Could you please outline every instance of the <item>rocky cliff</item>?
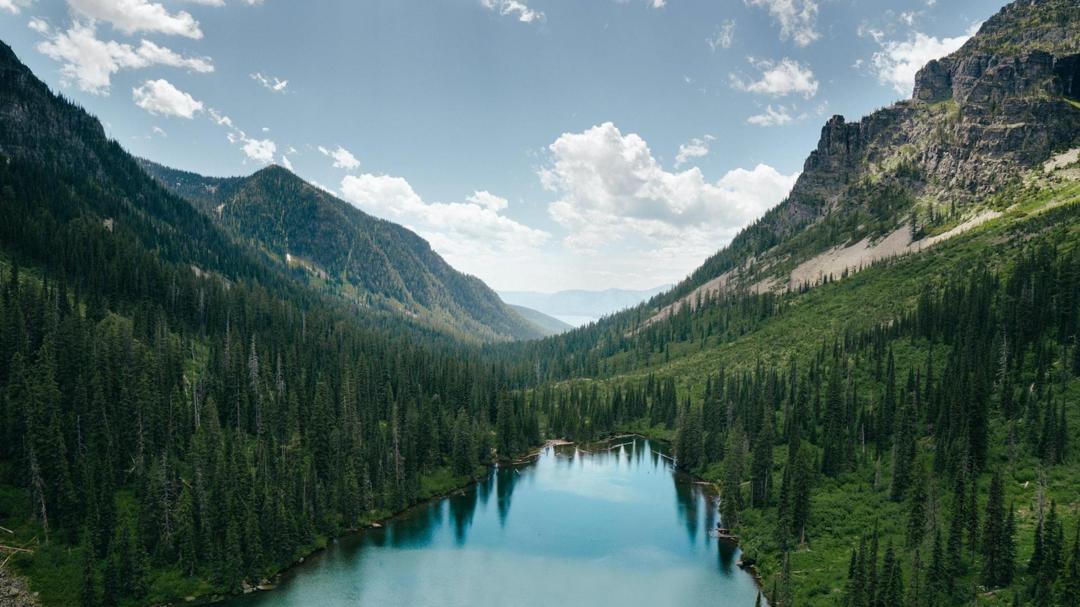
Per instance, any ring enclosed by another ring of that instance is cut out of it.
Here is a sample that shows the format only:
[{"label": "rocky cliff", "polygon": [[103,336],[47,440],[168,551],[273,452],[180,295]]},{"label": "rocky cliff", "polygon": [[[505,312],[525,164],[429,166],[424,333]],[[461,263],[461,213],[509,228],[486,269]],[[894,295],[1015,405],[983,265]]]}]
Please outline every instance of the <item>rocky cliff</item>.
[{"label": "rocky cliff", "polygon": [[1022,182],[1025,174],[1057,154],[1080,146],[1080,3],[1075,0],[1020,0],[1005,7],[982,25],[978,33],[954,54],[931,62],[918,72],[912,97],[851,122],[838,115],[828,120],[788,198],[739,235],[683,283],[661,305],[694,295],[711,283],[759,288],[788,287],[791,269],[826,252],[865,241],[866,249],[910,223],[943,231],[989,213],[994,196]]}]

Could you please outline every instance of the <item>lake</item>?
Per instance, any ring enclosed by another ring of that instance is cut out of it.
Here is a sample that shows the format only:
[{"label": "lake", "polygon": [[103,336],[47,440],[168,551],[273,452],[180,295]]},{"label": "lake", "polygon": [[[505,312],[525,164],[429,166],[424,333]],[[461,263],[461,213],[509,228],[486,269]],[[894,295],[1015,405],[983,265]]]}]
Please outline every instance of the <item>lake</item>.
[{"label": "lake", "polygon": [[717,511],[713,496],[701,485],[674,471],[655,443],[637,439],[608,450],[586,453],[573,446],[549,447],[530,465],[493,470],[486,479],[452,497],[419,506],[387,522],[385,526],[344,538],[287,573],[278,589],[229,600],[230,607],[357,606],[516,606],[529,607],[619,605],[752,607],[758,591],[752,578],[736,566],[738,550],[711,537],[707,531],[716,526]]}]

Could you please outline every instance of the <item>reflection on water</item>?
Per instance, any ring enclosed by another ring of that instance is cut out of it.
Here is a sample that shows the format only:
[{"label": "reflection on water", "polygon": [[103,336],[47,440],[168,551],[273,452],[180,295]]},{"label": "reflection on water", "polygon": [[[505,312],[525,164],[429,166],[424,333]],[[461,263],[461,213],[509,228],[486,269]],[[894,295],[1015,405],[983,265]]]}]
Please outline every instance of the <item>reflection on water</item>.
[{"label": "reflection on water", "polygon": [[646,440],[623,441],[591,447],[588,453],[571,446],[549,448],[531,465],[496,469],[480,482],[447,499],[417,507],[383,526],[343,539],[290,572],[278,590],[231,600],[233,607],[271,607],[359,605],[385,606],[504,605],[524,606],[621,604],[752,606],[757,592],[751,578],[735,566],[738,550],[711,537],[708,532],[717,522],[715,502],[707,487],[673,471],[669,460]]}]

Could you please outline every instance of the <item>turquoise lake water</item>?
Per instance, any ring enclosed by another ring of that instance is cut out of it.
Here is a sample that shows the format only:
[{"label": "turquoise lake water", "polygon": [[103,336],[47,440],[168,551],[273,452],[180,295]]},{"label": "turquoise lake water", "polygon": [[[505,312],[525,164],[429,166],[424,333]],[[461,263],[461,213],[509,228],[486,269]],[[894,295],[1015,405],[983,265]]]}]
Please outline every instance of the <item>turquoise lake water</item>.
[{"label": "turquoise lake water", "polygon": [[676,473],[650,442],[638,439],[608,451],[583,452],[571,446],[546,449],[533,465],[493,470],[488,478],[458,495],[420,506],[386,523],[385,527],[343,538],[288,573],[278,589],[231,600],[229,607],[366,606],[390,607],[519,606],[711,606],[752,607],[758,591],[751,577],[736,566],[737,550],[708,535],[716,524],[716,504],[703,487]]}]

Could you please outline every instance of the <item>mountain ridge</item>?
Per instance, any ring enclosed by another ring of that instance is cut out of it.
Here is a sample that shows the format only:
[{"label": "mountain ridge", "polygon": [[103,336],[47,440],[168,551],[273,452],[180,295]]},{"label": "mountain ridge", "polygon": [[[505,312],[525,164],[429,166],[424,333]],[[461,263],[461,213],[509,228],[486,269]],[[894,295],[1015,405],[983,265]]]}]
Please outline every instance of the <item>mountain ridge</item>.
[{"label": "mountain ridge", "polygon": [[[694,305],[695,298],[733,289],[783,291],[828,278],[827,273],[798,280],[793,270],[816,257],[866,240],[869,246],[909,226],[912,235],[899,249],[984,218],[998,196],[1020,185],[1021,174],[1080,144],[1080,38],[1068,29],[1080,19],[1080,5],[1070,0],[1034,0],[1009,4],[987,20],[972,38],[953,54],[929,63],[917,72],[913,95],[852,122],[837,114],[827,121],[790,194],[781,203],[738,234],[729,245],[709,258],[685,280],[651,304],[654,316],[668,314],[681,304]],[[853,271],[874,259],[856,256],[855,262],[834,272]]]},{"label": "mountain ridge", "polygon": [[412,316],[464,336],[489,341],[540,337],[541,331],[503,303],[479,278],[456,271],[439,256],[424,239],[402,226],[372,216],[309,183],[282,166],[271,165],[243,177],[207,177],[140,159],[140,166],[162,186],[185,199],[227,231],[261,251],[272,263],[299,273],[314,284],[327,289],[360,306],[383,308]]}]

